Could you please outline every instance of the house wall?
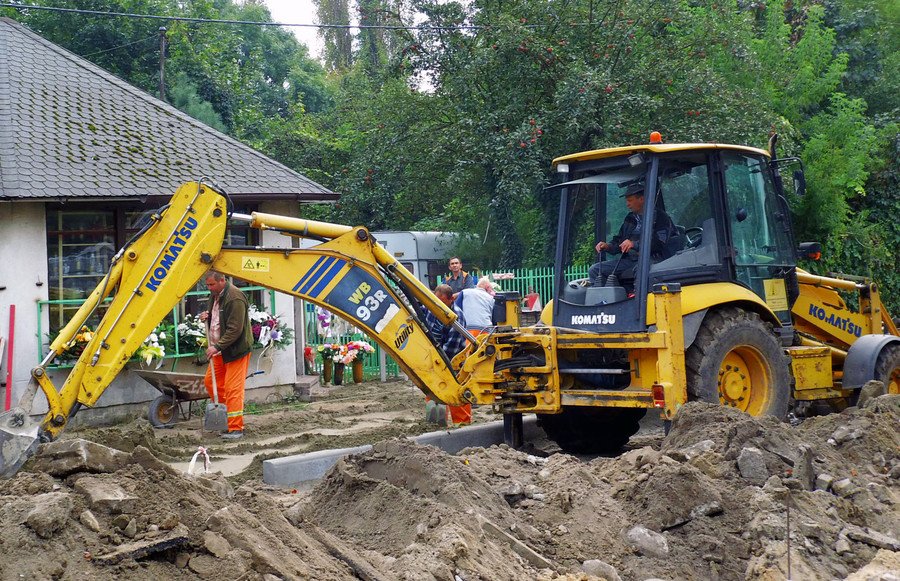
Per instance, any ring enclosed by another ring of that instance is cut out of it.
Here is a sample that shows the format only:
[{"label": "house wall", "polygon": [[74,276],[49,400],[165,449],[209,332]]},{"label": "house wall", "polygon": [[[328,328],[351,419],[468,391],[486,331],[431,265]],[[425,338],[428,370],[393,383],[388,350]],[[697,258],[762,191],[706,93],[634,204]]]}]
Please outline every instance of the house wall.
[{"label": "house wall", "polygon": [[[14,406],[26,388],[30,377],[30,370],[40,362],[37,346],[37,302],[48,298],[46,237],[46,222],[43,202],[0,202],[0,289],[0,334],[8,340],[10,334],[9,329],[10,306],[15,304],[14,353],[12,360],[12,405]],[[8,343],[4,348],[1,382],[5,382],[9,363],[6,359],[8,352]],[[5,398],[5,388],[0,396],[0,412]]]},{"label": "house wall", "polygon": [[[16,304],[15,351],[13,362],[12,403],[14,407],[28,385],[31,369],[41,362],[38,344],[38,301],[48,299],[47,278],[48,265],[46,245],[47,240],[45,211],[42,203],[0,202],[0,288],[7,287],[0,291],[0,336],[8,337],[9,305]],[[94,409],[83,409],[78,416],[78,424],[95,424],[112,422],[127,416],[145,414],[147,403],[161,394],[158,390],[126,369],[113,382],[100,397]],[[295,349],[293,345],[287,349],[274,351],[272,371],[247,379],[246,401],[264,401],[275,391],[283,394],[292,392],[297,379]],[[288,295],[276,292],[274,309],[270,304],[260,305],[280,316],[285,323],[294,328],[294,298]],[[294,216],[298,215],[298,204],[293,202],[270,202],[261,205],[260,211]],[[290,248],[292,239],[272,232],[263,232],[263,245]],[[194,365],[192,361],[180,360],[175,371],[203,374],[205,367]],[[39,393],[35,398],[31,413],[42,416],[47,410],[47,400]],[[53,384],[61,388],[68,374],[67,369],[49,371]],[[43,344],[47,343],[48,322],[45,315],[41,328]],[[258,352],[254,352],[250,365],[251,372],[257,369]],[[162,371],[173,371],[171,360],[165,360]],[[7,366],[4,359],[0,381],[5,381]],[[4,391],[0,389],[0,412],[3,404]],[[270,293],[264,293],[267,304]]]},{"label": "house wall", "polygon": [[[300,334],[295,332],[294,343],[286,349],[274,351],[274,362],[271,374],[265,374],[254,377],[248,380],[247,385],[249,389],[258,385],[293,385],[297,380],[297,369],[296,346]],[[297,330],[297,325],[295,321],[295,297],[282,293],[275,293],[275,306],[266,303],[265,307],[268,312],[276,315],[291,328]],[[260,212],[296,217],[299,215],[299,206],[296,201],[279,201],[260,204]],[[262,246],[273,248],[291,248],[292,244],[291,238],[272,231],[262,231]],[[269,293],[265,293],[265,301],[269,301]],[[251,372],[254,368],[255,361],[251,361]],[[248,391],[248,397],[252,396]]]}]

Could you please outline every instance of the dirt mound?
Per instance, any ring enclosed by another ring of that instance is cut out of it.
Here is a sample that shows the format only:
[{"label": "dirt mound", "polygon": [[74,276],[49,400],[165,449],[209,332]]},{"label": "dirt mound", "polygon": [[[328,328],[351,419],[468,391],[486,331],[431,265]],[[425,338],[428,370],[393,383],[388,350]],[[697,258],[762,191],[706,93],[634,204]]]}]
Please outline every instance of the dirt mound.
[{"label": "dirt mound", "polygon": [[0,566],[0,579],[21,578],[59,579],[218,578],[226,569],[229,578],[262,578],[263,574],[285,579],[311,578],[327,580],[347,579],[353,575],[343,562],[329,555],[325,547],[288,522],[276,500],[250,489],[234,490],[222,476],[195,477],[182,474],[156,459],[146,448],[136,447],[127,466],[111,473],[76,472],[63,479],[55,479],[46,474],[21,472],[12,480],[0,480],[0,550],[5,554]]},{"label": "dirt mound", "polygon": [[640,579],[657,578],[782,579],[787,576],[788,506],[791,512],[792,575],[796,578],[843,578],[871,562],[880,551],[895,555],[899,548],[896,479],[900,474],[897,399],[887,395],[871,408],[810,420],[795,428],[768,418],[752,418],[734,410],[698,403],[685,406],[659,450],[648,447],[630,451],[616,458],[597,458],[587,463],[562,453],[543,459],[503,447],[464,450],[456,457],[405,442],[382,443],[372,453],[342,460],[304,503],[307,519],[366,550],[391,577],[403,579],[521,579],[576,572],[602,560],[606,578]]},{"label": "dirt mound", "polygon": [[454,456],[404,440],[382,441],[369,453],[343,459],[313,489],[297,493],[256,483],[234,487],[222,476],[188,476],[161,461],[144,443],[163,449],[153,435],[134,426],[89,434],[125,450],[117,453],[93,443],[69,439],[43,448],[37,459],[13,479],[0,481],[0,580],[27,577],[58,579],[117,579],[178,578],[438,580],[519,579],[785,579],[789,538],[793,579],[888,579],[900,561],[897,481],[900,476],[900,396],[883,396],[868,403],[866,408],[810,419],[797,426],[747,416],[730,409],[700,403],[687,404],[679,413],[668,437],[616,457],[585,459],[562,454],[541,457],[501,446],[467,449]]}]

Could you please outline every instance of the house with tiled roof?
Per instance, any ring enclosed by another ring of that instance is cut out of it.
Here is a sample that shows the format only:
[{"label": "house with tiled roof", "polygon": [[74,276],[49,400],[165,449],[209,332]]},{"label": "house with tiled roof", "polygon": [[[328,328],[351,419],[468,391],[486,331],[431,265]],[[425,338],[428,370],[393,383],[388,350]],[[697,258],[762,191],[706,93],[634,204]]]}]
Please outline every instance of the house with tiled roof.
[{"label": "house with tiled roof", "polygon": [[[49,338],[104,276],[112,256],[136,232],[142,217],[168,200],[179,184],[205,177],[228,191],[238,212],[258,211],[297,216],[302,202],[337,200],[335,193],[251,148],[211,128],[85,60],[48,41],[13,20],[0,17],[0,159],[0,337],[13,340],[13,355],[2,367],[14,403],[29,383],[30,369],[42,360]],[[98,407],[120,404],[143,405],[160,393],[126,372],[103,394]],[[279,351],[273,372],[248,382],[248,388],[295,383],[299,349]],[[255,301],[293,327],[299,309],[291,296],[253,290]],[[228,243],[290,246],[290,239],[274,234],[231,228]],[[200,295],[172,315],[183,316],[185,311],[202,307]],[[63,365],[54,371],[54,384],[60,386],[68,369]]]}]

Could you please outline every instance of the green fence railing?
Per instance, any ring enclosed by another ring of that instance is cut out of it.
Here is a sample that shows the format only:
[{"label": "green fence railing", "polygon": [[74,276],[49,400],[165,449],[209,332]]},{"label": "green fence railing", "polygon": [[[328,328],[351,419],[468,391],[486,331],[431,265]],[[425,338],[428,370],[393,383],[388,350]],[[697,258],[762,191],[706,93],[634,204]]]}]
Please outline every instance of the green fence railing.
[{"label": "green fence railing", "polygon": [[[337,333],[328,334],[320,332],[318,321],[318,316],[315,305],[311,303],[306,303],[306,331],[307,345],[314,350],[314,369],[317,374],[322,372],[322,359],[317,351],[317,347],[325,343],[336,343],[343,344],[353,341],[365,341],[375,348],[375,352],[365,356],[363,366],[364,376],[367,380],[379,378],[381,374],[381,347],[366,334],[359,332]],[[401,373],[398,364],[389,356],[385,354],[385,372],[388,377],[398,377]]]},{"label": "green fence railing", "polygon": [[[381,375],[381,348],[365,334],[360,332],[352,332],[328,335],[320,332],[315,305],[311,303],[306,303],[306,325],[305,330],[306,344],[314,349],[314,358],[313,369],[320,374],[322,367],[322,361],[315,348],[324,343],[344,343],[363,340],[373,345],[376,351],[364,358],[364,374],[368,380]],[[555,281],[553,267],[526,269],[483,270],[478,275],[492,278],[496,275],[512,275],[496,280],[504,291],[517,291],[524,298],[530,291],[538,293],[543,306],[555,295],[554,289]],[[44,332],[42,326],[46,310],[54,306],[81,306],[83,299],[42,300],[37,303],[38,315],[37,319],[38,323],[39,361],[43,360],[48,350],[49,340],[45,341]],[[565,280],[569,281],[587,277],[589,266],[575,266],[566,269]],[[277,314],[275,306],[275,291],[256,286],[240,287],[243,292],[258,291],[267,291],[269,295],[269,304],[266,310],[273,314]],[[178,304],[164,320],[177,327],[182,318],[184,302]],[[401,374],[398,364],[391,357],[385,356],[385,369],[388,376],[395,377]],[[166,359],[175,359],[196,356],[196,352],[182,352],[176,340],[174,353],[166,354]],[[206,296],[208,291],[190,291],[185,297]],[[53,366],[57,368],[67,368],[73,365],[65,363]],[[295,332],[295,341],[300,341],[300,333]],[[441,276],[437,282],[442,282]]]},{"label": "green fence railing", "polygon": [[[42,361],[49,351],[49,345],[51,341],[49,333],[44,341],[44,312],[55,306],[72,306],[79,307],[84,303],[84,299],[59,299],[57,300],[37,301],[37,319],[38,361]],[[176,328],[183,319],[181,314],[184,310],[184,299],[159,323],[171,324]],[[277,313],[275,306],[275,291],[256,286],[238,287],[242,292],[267,291],[269,296],[269,306],[265,309],[273,315]],[[193,357],[197,355],[196,351],[181,351],[177,337],[174,343],[174,352],[166,354],[165,359],[177,359],[187,357]],[[208,291],[189,291],[184,297],[208,296]],[[60,369],[70,368],[75,364],[70,362],[62,362],[48,367]],[[84,323],[90,327],[96,327],[100,318],[94,315],[93,319]],[[112,299],[108,298],[103,301],[103,304],[109,303]]]},{"label": "green fence railing", "polygon": [[[479,276],[487,276],[493,281],[495,275],[512,275],[512,278],[502,278],[495,281],[500,285],[503,291],[518,291],[523,298],[532,290],[538,294],[543,306],[555,295],[555,271],[553,267],[544,267],[528,269],[513,269],[483,270],[479,272]],[[582,265],[569,267],[565,273],[565,280],[570,281],[588,277],[589,266]],[[443,282],[440,277],[438,282]]]}]

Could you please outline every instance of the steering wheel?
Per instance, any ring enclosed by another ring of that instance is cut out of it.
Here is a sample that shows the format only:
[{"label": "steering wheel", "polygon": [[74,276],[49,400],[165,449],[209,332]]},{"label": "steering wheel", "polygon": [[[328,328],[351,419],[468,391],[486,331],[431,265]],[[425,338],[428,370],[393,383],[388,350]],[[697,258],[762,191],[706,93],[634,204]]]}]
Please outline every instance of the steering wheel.
[{"label": "steering wheel", "polygon": [[703,235],[703,228],[699,227],[692,227],[686,229],[684,233],[687,248],[695,248],[700,245]]},{"label": "steering wheel", "polygon": [[568,282],[568,287],[572,289],[578,289],[583,287],[587,287],[589,284],[589,279],[586,278],[582,279],[578,279]]}]

